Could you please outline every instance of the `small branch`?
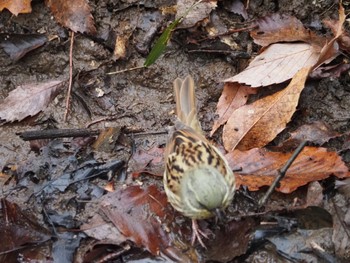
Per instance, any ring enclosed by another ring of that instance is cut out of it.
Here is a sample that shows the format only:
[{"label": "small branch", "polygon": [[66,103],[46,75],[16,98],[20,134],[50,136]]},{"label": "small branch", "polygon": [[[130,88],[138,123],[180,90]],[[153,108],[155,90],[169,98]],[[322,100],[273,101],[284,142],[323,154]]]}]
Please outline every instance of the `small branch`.
[{"label": "small branch", "polygon": [[74,35],[74,31],[72,31],[70,45],[69,62],[69,83],[67,95],[66,102],[66,109],[64,117],[64,120],[66,123],[69,110],[70,104],[70,100],[72,87],[73,73],[73,51]]},{"label": "small branch", "polygon": [[146,68],[143,66],[137,66],[139,67],[135,67],[131,68],[118,71],[105,73],[108,75],[112,75],[121,73],[126,72],[127,72],[139,69]]},{"label": "small branch", "polygon": [[21,136],[19,137],[25,141],[40,139],[50,139],[68,137],[86,137],[99,135],[100,131],[99,130],[79,129],[52,129],[50,130],[46,130],[28,131],[17,133],[15,134]]},{"label": "small branch", "polygon": [[306,145],[307,141],[303,141],[297,148],[289,159],[286,163],[282,168],[283,169],[278,170],[278,175],[274,181],[271,185],[268,190],[263,197],[259,202],[259,207],[260,207],[264,206],[268,198],[269,198],[273,191],[279,183],[284,177],[287,171],[292,164],[295,160]]}]

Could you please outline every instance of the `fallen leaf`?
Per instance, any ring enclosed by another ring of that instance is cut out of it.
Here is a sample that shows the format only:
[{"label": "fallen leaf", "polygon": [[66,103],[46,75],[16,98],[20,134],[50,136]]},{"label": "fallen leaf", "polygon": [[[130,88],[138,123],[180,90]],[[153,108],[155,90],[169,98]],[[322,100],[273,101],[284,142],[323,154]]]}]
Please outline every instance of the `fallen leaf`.
[{"label": "fallen leaf", "polygon": [[241,0],[235,0],[231,1],[224,1],[223,4],[225,9],[230,12],[241,15],[244,19],[245,20],[249,19],[248,18],[248,15],[246,7],[244,5]]},{"label": "fallen leaf", "polygon": [[225,83],[223,90],[218,102],[217,107],[216,113],[219,117],[214,123],[210,136],[212,136],[219,127],[227,122],[233,111],[242,106],[246,104],[249,94],[256,94],[256,89],[251,88],[247,86],[242,85],[238,83]]},{"label": "fallen leaf", "polygon": [[[23,252],[24,248],[32,249],[33,250],[32,246],[37,246],[51,239],[49,231],[44,228],[37,222],[33,220],[32,215],[26,214],[22,211],[20,207],[15,203],[10,202],[5,199],[1,199],[0,228],[0,233],[1,237],[0,242],[0,255],[8,254],[15,251],[19,251]],[[40,246],[35,249],[35,253],[38,253],[40,256]]]},{"label": "fallen leaf", "polygon": [[[310,182],[325,179],[332,175],[336,176],[340,178],[350,177],[349,170],[339,155],[335,152],[328,152],[326,148],[318,147],[305,147],[288,170],[284,179],[280,182],[280,186],[275,190],[285,193],[291,193],[299,187],[305,185]],[[248,186],[249,190],[254,191],[258,190],[263,186],[270,186],[278,174],[278,169],[281,169],[291,156],[292,152],[288,153],[278,152],[271,152],[264,148],[255,148],[248,151],[242,151],[236,150],[225,155],[231,168],[235,170],[242,167],[242,171],[236,173],[237,184]]]},{"label": "fallen leaf", "polygon": [[[198,259],[192,258],[193,248],[189,248],[185,253],[176,247],[176,243],[171,246],[171,242],[179,236],[179,229],[177,224],[173,224],[174,220],[173,211],[167,201],[167,198],[164,192],[160,192],[154,184],[145,188],[138,186],[129,186],[125,189],[119,190],[113,193],[109,193],[101,198],[101,205],[99,213],[94,215],[91,221],[81,227],[86,234],[100,240],[105,240],[109,239],[111,243],[120,244],[128,240],[133,242],[138,246],[146,249],[154,255],[165,254],[172,258],[178,259],[182,262],[197,262]],[[186,244],[181,241],[182,245]]]},{"label": "fallen leaf", "polygon": [[5,8],[9,10],[10,12],[16,16],[20,13],[31,13],[32,10],[31,5],[31,0],[1,0],[0,3],[0,11],[1,11]]},{"label": "fallen leaf", "polygon": [[339,17],[337,23],[336,22],[337,27],[333,28],[333,31],[335,34],[334,38],[322,48],[319,58],[317,62],[314,66],[313,68],[316,68],[324,63],[328,63],[331,61],[340,54],[339,51],[339,45],[337,41],[340,36],[342,35],[343,31],[343,25],[345,21],[346,16],[345,15],[344,9],[341,3],[339,5]]},{"label": "fallen leaf", "polygon": [[312,45],[305,43],[279,43],[277,44],[273,44],[266,48],[261,54],[254,58],[254,59],[245,70],[231,78],[226,79],[225,82],[236,82],[248,85],[254,87],[266,86],[278,83],[281,83],[293,77],[301,68],[314,66],[319,57],[319,52],[312,47]]},{"label": "fallen leaf", "polygon": [[285,151],[289,149],[295,149],[302,141],[306,141],[320,146],[327,142],[331,139],[340,136],[340,134],[332,129],[332,128],[321,121],[316,121],[310,124],[305,124],[301,126],[295,131],[290,133],[290,138],[289,138],[275,148],[274,149],[278,148],[279,150],[283,150]]},{"label": "fallen leaf", "polygon": [[225,223],[225,225],[220,228],[216,228],[215,233],[215,238],[209,240],[208,244],[208,248],[205,255],[207,260],[211,260],[215,262],[230,262],[236,257],[246,253],[247,249],[249,245],[251,235],[255,226],[255,223],[253,219],[248,217],[240,220],[240,221],[233,220],[229,222]]},{"label": "fallen leaf", "polygon": [[0,34],[0,46],[5,49],[4,50],[10,57],[12,60],[17,61],[29,52],[45,44],[48,40],[46,36],[45,35],[37,34]]},{"label": "fallen leaf", "polygon": [[58,80],[52,80],[47,82],[38,84],[31,84],[19,86],[14,90],[10,92],[8,98],[7,96],[0,105],[0,122],[7,122],[20,121],[27,117],[35,115],[44,109],[52,100],[64,87],[65,82]]},{"label": "fallen leaf", "polygon": [[346,64],[343,62],[335,65],[323,66],[319,67],[311,72],[310,77],[311,78],[318,79],[334,77],[332,78],[338,78],[340,77],[342,73],[347,72],[350,68],[350,64]]},{"label": "fallen leaf", "polygon": [[[275,235],[266,239],[276,248],[276,249],[281,255],[285,255],[285,262],[292,261],[288,259],[293,259],[294,262],[318,262],[319,258],[316,253],[312,253],[313,249],[312,248],[313,244],[318,243],[320,247],[324,248],[329,247],[332,242],[331,238],[333,233],[332,227],[323,227],[323,228],[307,230],[308,229],[299,229],[291,233],[283,233],[279,235]],[[310,253],[305,253],[305,251],[310,251]]]},{"label": "fallen leaf", "polygon": [[262,147],[274,139],[285,127],[290,120],[296,109],[301,91],[303,90],[310,68],[303,68],[296,74],[288,86],[284,89],[274,94],[258,100],[251,104],[243,106],[233,112],[223,130],[223,140],[225,149],[231,151],[236,148],[242,150],[246,150],[257,147]]},{"label": "fallen leaf", "polygon": [[134,153],[130,161],[129,166],[132,171],[133,171],[134,177],[137,176],[136,177],[141,173],[150,173],[156,175],[160,175],[162,176],[164,169],[164,148],[161,148],[157,146],[156,146],[147,150],[139,149]]},{"label": "fallen leaf", "polygon": [[[217,1],[203,1],[193,6],[197,1],[198,0],[178,0],[177,3],[177,10],[176,19],[181,18],[183,15],[184,17],[179,27],[184,28],[188,28],[192,27],[197,23],[203,20],[208,17],[211,11],[216,8],[217,4]],[[188,14],[184,16],[184,14],[191,8],[192,8]]]},{"label": "fallen leaf", "polygon": [[323,47],[327,40],[326,38],[317,35],[313,32],[303,26],[302,22],[293,16],[285,14],[276,13],[271,15],[261,18],[256,21],[257,27],[256,29],[252,30],[250,34],[256,44],[263,46],[267,46],[274,43],[281,42],[292,42],[301,41],[312,45],[316,50],[320,51],[322,47]]},{"label": "fallen leaf", "polygon": [[166,48],[166,47],[174,29],[176,28],[180,21],[182,17],[180,17],[170,24],[164,31],[154,45],[151,51],[147,57],[144,63],[144,66],[147,67],[153,64],[163,53]]},{"label": "fallen leaf", "polygon": [[164,209],[167,205],[167,199],[163,192],[161,194],[155,186],[151,186],[144,190],[138,186],[134,186],[111,194],[111,196],[102,203],[101,211],[117,228],[126,238],[131,240],[138,246],[144,246],[149,251],[155,255],[159,253],[161,247],[167,247],[169,243],[169,238],[166,232],[161,227],[156,217],[162,218],[166,215]]},{"label": "fallen leaf", "polygon": [[75,32],[86,33],[92,35],[96,35],[96,29],[94,23],[93,17],[91,13],[91,9],[87,1],[88,0],[76,0],[72,1],[66,0],[46,0],[45,3],[50,9],[58,23],[59,23]]}]

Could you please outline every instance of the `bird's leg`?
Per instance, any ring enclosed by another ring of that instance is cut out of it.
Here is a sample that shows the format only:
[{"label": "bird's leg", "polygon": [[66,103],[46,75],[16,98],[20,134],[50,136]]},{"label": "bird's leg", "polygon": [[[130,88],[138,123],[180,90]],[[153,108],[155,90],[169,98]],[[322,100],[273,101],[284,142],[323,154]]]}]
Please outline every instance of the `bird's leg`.
[{"label": "bird's leg", "polygon": [[208,235],[201,230],[200,230],[199,226],[196,220],[194,219],[192,219],[192,237],[191,241],[192,247],[194,244],[196,239],[198,239],[199,243],[203,246],[202,247],[206,248],[206,247],[202,240],[201,236],[202,236],[208,239]]}]

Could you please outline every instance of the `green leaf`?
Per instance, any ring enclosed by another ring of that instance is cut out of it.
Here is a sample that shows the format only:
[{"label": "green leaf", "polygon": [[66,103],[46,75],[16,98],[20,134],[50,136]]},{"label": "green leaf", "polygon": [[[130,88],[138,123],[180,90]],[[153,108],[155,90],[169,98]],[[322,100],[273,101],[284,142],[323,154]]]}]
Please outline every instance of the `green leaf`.
[{"label": "green leaf", "polygon": [[147,67],[153,64],[161,55],[164,51],[171,36],[173,29],[178,25],[182,18],[183,17],[180,17],[170,24],[164,31],[156,42],[148,56],[147,57],[144,66]]},{"label": "green leaf", "polygon": [[156,42],[151,51],[147,57],[145,63],[144,61],[144,66],[147,67],[153,64],[161,55],[164,51],[172,34],[172,32],[184,17],[186,17],[191,10],[203,0],[200,0],[195,3],[181,16],[169,25],[164,31]]}]

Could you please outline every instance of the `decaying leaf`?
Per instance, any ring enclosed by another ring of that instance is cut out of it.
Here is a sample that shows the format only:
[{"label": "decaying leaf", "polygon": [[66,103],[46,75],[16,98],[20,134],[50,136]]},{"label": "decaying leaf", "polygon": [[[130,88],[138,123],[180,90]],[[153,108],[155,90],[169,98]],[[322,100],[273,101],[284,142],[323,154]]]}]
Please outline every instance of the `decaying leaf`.
[{"label": "decaying leaf", "polygon": [[159,191],[155,185],[143,188],[139,186],[129,186],[125,189],[119,190],[113,193],[109,193],[102,198],[99,214],[95,214],[90,223],[86,224],[81,227],[88,235],[101,240],[109,239],[111,243],[120,244],[126,241],[132,241],[138,246],[146,249],[154,255],[164,254],[183,262],[195,262],[199,259],[192,258],[193,252],[193,248],[188,249],[185,253],[177,248],[175,243],[171,247],[171,240],[178,236],[179,229],[176,224],[172,224],[174,219],[172,209],[168,209],[169,206],[165,193]]},{"label": "decaying leaf", "polygon": [[312,45],[305,43],[279,43],[277,44],[273,44],[266,48],[261,54],[254,58],[254,59],[245,70],[231,78],[226,79],[225,82],[237,82],[256,87],[265,86],[273,84],[281,83],[293,77],[301,68],[314,66],[319,58],[319,52],[312,47]]},{"label": "decaying leaf", "polygon": [[16,203],[12,203],[5,199],[1,199],[0,228],[0,233],[1,237],[0,242],[0,249],[1,259],[4,260],[3,255],[9,254],[15,251],[19,251],[23,252],[25,248],[32,249],[32,259],[36,259],[35,258],[43,260],[43,257],[36,257],[38,253],[39,256],[41,250],[31,248],[32,245],[37,246],[41,243],[50,240],[51,236],[49,231],[41,226],[38,222],[34,221],[33,216],[25,213],[22,210]]},{"label": "decaying leaf", "polygon": [[327,43],[322,49],[319,58],[317,62],[314,66],[314,68],[316,68],[324,63],[328,63],[333,60],[333,59],[339,55],[339,45],[337,41],[340,36],[342,35],[343,31],[343,25],[345,21],[346,16],[345,15],[344,9],[342,5],[339,5],[339,20],[337,23],[337,27],[332,29],[333,30],[335,34],[334,38]]},{"label": "decaying leaf", "polygon": [[[101,208],[101,212],[106,215],[118,230],[128,239],[132,240],[137,245],[146,247],[151,253],[156,254],[158,253],[161,247],[166,247],[169,241],[169,238],[155,217],[163,218],[166,214],[164,209],[167,205],[167,199],[164,193],[160,193],[154,185],[144,190],[137,186],[134,187],[130,187],[124,190],[112,193],[109,199],[105,199],[105,201]],[[148,218],[148,220],[144,220],[144,218]]]},{"label": "decaying leaf", "polygon": [[210,136],[212,136],[219,127],[227,122],[233,111],[242,106],[246,104],[249,94],[256,94],[256,89],[251,88],[247,86],[242,85],[238,83],[225,83],[221,96],[218,102],[217,107],[216,113],[219,117],[214,123]]},{"label": "decaying leaf", "polygon": [[244,19],[245,20],[249,19],[248,18],[247,8],[244,5],[242,1],[238,0],[233,0],[235,1],[225,1],[223,2],[224,8],[230,12],[241,15]]},{"label": "decaying leaf", "polygon": [[223,130],[223,140],[225,148],[229,151],[231,151],[236,148],[241,150],[245,150],[257,147],[261,147],[265,145],[276,137],[276,135],[282,131],[291,118],[296,109],[301,91],[303,90],[306,79],[311,68],[302,68],[295,76],[286,88],[274,94],[258,100],[251,104],[243,106],[233,112]]},{"label": "decaying leaf", "polygon": [[[287,172],[285,177],[281,182],[281,186],[275,190],[285,193],[289,193],[310,182],[324,179],[334,175],[340,178],[350,177],[349,170],[339,155],[335,152],[327,152],[327,148],[317,147],[306,147],[299,155]],[[278,174],[278,170],[285,164],[292,154],[292,152],[288,153],[276,152],[270,152],[263,148],[259,149],[255,148],[248,151],[242,151],[236,150],[225,155],[231,168],[234,169],[242,168],[242,171],[236,173],[236,179],[239,185],[243,185],[248,186],[249,190],[254,191],[258,190],[261,186],[269,186]]]},{"label": "decaying leaf", "polygon": [[46,43],[48,39],[45,35],[37,34],[0,34],[0,46],[5,49],[4,50],[10,57],[12,60],[17,61],[29,52],[41,46]]},{"label": "decaying leaf", "polygon": [[326,38],[318,36],[310,30],[305,28],[301,22],[296,17],[285,14],[276,13],[257,20],[255,24],[259,27],[251,31],[251,36],[256,44],[263,46],[267,46],[274,43],[281,42],[294,42],[299,41],[307,43],[312,45],[315,49],[319,51],[323,47],[326,42]]},{"label": "decaying leaf", "polygon": [[47,82],[38,84],[30,84],[17,87],[16,89],[10,92],[8,97],[0,104],[0,122],[7,122],[20,121],[27,117],[35,115],[44,109],[60,91],[62,91],[65,82],[58,80],[52,80]]},{"label": "decaying leaf", "polygon": [[341,135],[335,131],[328,125],[321,121],[315,121],[314,123],[308,124],[303,125],[293,132],[290,133],[290,137],[280,145],[276,147],[281,150],[294,149],[303,141],[307,141],[314,144],[321,146],[332,138],[334,138]]},{"label": "decaying leaf", "polygon": [[[203,1],[197,4],[194,4],[199,1],[197,0],[178,0],[177,3],[177,12],[176,17],[177,19],[182,17],[183,16],[184,18],[181,23],[181,28],[187,28],[192,27],[197,23],[208,17],[211,11],[216,8],[217,4],[217,1]],[[190,8],[191,8],[190,12],[188,14],[184,15]]]},{"label": "decaying leaf", "polygon": [[0,11],[1,11],[6,8],[7,9],[13,14],[16,16],[20,13],[31,13],[32,10],[31,5],[31,0],[1,0],[0,3]]},{"label": "decaying leaf", "polygon": [[139,149],[137,149],[137,150],[133,155],[130,161],[129,166],[130,168],[133,172],[134,177],[136,177],[141,173],[149,173],[157,175],[162,175],[164,170],[164,148],[157,147],[153,147],[147,150]]},{"label": "decaying leaf", "polygon": [[92,35],[96,35],[96,29],[94,23],[93,17],[91,14],[91,9],[87,1],[88,0],[76,0],[72,1],[66,0],[46,0],[46,4],[50,9],[58,23],[59,23],[75,32],[86,33]]}]

